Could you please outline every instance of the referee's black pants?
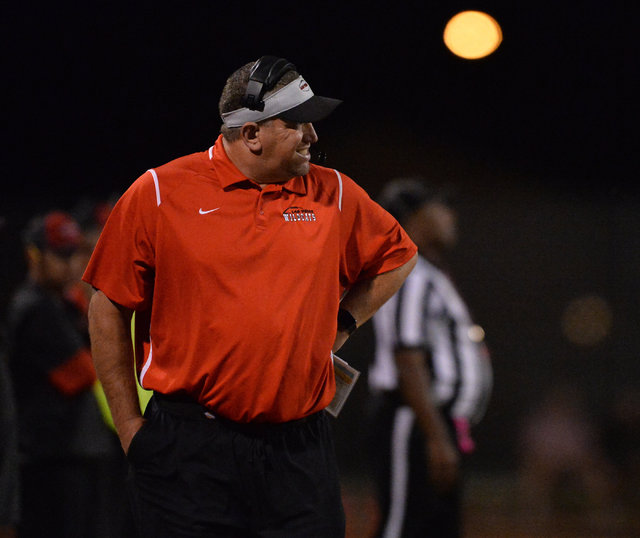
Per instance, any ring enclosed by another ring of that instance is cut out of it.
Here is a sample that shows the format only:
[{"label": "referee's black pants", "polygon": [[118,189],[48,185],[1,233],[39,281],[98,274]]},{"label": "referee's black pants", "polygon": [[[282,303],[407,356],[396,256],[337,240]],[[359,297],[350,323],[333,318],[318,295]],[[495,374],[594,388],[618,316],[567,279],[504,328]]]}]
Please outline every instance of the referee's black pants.
[{"label": "referee's black pants", "polygon": [[197,404],[173,401],[154,394],[145,413],[147,422],[133,438],[128,455],[131,466],[130,492],[140,534],[142,538],[269,537],[331,538],[344,536],[345,524],[334,449],[328,416],[324,411],[303,420],[285,424],[248,426],[216,418],[208,418]]},{"label": "referee's black pants", "polygon": [[[451,492],[443,493],[433,484],[426,465],[425,440],[411,408],[404,404],[398,392],[390,391],[371,396],[371,426],[369,442],[372,471],[376,484],[381,513],[381,520],[375,537],[382,538],[457,538],[461,536],[461,481]],[[453,440],[455,436],[453,425],[449,417],[443,414]]]}]

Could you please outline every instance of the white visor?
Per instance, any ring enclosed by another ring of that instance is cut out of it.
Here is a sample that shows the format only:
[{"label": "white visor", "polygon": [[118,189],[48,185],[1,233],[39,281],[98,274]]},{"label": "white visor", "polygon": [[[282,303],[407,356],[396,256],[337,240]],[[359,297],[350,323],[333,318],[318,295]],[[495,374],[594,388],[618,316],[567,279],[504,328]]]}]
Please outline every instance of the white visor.
[{"label": "white visor", "polygon": [[262,111],[249,109],[245,107],[221,114],[222,120],[227,127],[241,127],[244,123],[262,121],[277,116],[288,120],[302,123],[318,121],[324,118],[340,104],[340,100],[318,96],[314,95],[308,83],[301,76],[264,99],[264,107]]}]

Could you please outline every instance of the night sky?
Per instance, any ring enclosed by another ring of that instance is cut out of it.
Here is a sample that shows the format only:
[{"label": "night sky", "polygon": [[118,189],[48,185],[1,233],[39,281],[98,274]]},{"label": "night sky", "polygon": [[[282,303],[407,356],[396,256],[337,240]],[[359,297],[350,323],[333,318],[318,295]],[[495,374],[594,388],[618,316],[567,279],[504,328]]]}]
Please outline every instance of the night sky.
[{"label": "night sky", "polygon": [[[629,11],[615,4],[590,1],[573,8],[570,2],[551,2],[546,5],[529,2],[426,2],[368,3],[366,10],[351,3],[308,3],[295,9],[289,2],[259,7],[251,3],[102,2],[38,5],[14,3],[3,18],[5,96],[5,192],[8,199],[69,203],[75,194],[120,192],[143,171],[183,154],[207,148],[218,133],[217,98],[227,75],[237,67],[264,54],[282,55],[296,64],[316,93],[341,98],[345,101],[335,116],[317,126],[322,144],[350,144],[361,159],[376,159],[384,137],[372,137],[372,131],[402,137],[408,144],[433,148],[505,170],[522,173],[550,187],[600,194],[629,189],[630,133],[635,130],[637,103],[633,86],[638,51]],[[460,9],[486,10],[501,23],[505,39],[497,52],[484,60],[459,60],[446,49],[441,38],[445,22]],[[355,177],[363,186],[378,186],[377,178]],[[346,173],[353,173],[346,158],[338,162]]]}]

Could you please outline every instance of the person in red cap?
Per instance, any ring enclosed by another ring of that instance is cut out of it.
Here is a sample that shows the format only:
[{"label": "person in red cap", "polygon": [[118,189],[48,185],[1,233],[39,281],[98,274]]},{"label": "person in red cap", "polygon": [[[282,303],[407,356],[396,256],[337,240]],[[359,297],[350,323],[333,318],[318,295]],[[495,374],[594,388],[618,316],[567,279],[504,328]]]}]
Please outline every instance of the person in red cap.
[{"label": "person in red cap", "polygon": [[[333,352],[397,290],[415,263],[416,248],[397,222],[345,174],[311,163],[311,147],[318,139],[313,123],[327,116],[340,101],[315,95],[307,82],[286,59],[268,56],[244,66],[229,76],[218,105],[223,123],[220,136],[210,148],[147,171],[124,194],[111,213],[83,278],[98,290],[91,300],[89,316],[93,356],[123,447],[131,465],[132,493],[142,535],[151,538],[186,536],[261,536],[335,538],[344,535],[345,523],[327,407],[336,393]],[[155,392],[142,418],[133,373],[134,356],[129,331],[132,312],[144,346],[135,350],[138,381]]]},{"label": "person in red cap", "polygon": [[21,490],[21,514],[18,532],[19,537],[75,537],[102,536],[99,525],[106,524],[97,516],[101,496],[100,463],[112,448],[92,390],[96,377],[89,350],[75,324],[76,314],[73,306],[65,302],[64,293],[71,280],[78,277],[72,270],[72,257],[82,245],[83,238],[77,222],[65,212],[52,211],[29,222],[23,236],[27,261],[28,276],[13,296],[8,309],[8,330],[10,342],[9,363],[15,395],[18,418]]}]

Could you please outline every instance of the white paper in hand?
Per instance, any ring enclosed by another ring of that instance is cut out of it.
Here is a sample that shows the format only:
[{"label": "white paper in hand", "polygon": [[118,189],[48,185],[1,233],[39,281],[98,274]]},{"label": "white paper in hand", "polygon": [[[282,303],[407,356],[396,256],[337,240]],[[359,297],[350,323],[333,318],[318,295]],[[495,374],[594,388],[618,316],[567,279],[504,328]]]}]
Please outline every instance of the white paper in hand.
[{"label": "white paper in hand", "polygon": [[346,362],[336,355],[332,354],[334,368],[336,387],[335,395],[333,399],[326,409],[332,416],[337,417],[341,410],[353,387],[358,379],[360,372],[352,367]]}]

